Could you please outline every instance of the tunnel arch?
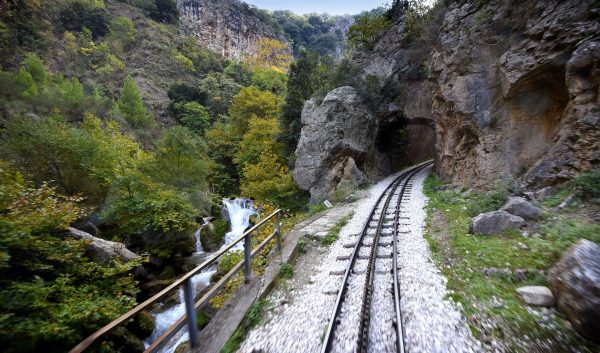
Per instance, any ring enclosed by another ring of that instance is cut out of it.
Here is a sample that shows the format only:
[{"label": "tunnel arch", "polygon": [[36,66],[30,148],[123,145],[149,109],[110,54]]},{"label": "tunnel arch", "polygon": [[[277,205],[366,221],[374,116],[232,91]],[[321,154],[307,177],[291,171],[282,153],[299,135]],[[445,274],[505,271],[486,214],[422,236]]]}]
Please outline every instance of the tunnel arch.
[{"label": "tunnel arch", "polygon": [[387,160],[388,168],[387,172],[391,173],[399,170],[406,166],[414,164],[425,160],[434,158],[436,138],[434,120],[430,118],[420,117],[409,118],[397,114],[389,117],[381,122],[377,132],[376,141],[376,148]]}]

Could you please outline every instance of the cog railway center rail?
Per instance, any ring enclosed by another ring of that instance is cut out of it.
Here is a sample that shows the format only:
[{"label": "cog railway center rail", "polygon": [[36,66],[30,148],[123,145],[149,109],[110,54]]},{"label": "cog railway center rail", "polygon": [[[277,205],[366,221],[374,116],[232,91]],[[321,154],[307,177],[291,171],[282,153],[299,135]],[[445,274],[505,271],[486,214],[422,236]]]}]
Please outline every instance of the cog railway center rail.
[{"label": "cog railway center rail", "polygon": [[[426,162],[403,173],[392,182],[380,196],[360,234],[349,257],[340,257],[339,260],[350,260],[344,274],[342,285],[323,342],[321,353],[345,351],[349,348],[353,351],[362,353],[373,352],[395,352],[404,353],[404,335],[401,316],[397,256],[397,246],[398,236],[406,232],[398,231],[409,224],[400,223],[407,218],[402,214],[402,201],[405,196],[409,196],[412,188],[411,180],[419,172],[433,163]],[[353,343],[356,347],[352,348]]]}]

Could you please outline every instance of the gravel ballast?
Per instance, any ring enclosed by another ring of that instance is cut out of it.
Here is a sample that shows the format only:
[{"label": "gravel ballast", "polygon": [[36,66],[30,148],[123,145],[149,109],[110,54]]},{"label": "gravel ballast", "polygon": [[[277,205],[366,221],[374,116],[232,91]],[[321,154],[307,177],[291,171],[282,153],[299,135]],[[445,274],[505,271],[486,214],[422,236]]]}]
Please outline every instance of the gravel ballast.
[{"label": "gravel ballast", "polygon": [[[357,241],[356,234],[360,232],[379,196],[400,172],[372,186],[364,198],[354,203],[354,215],[340,231],[338,240],[330,247],[321,251],[311,263],[302,263],[304,267],[300,269],[296,268],[294,277],[270,295],[271,309],[261,323],[249,332],[241,346],[239,352],[271,352],[275,353],[302,352],[319,352],[343,277],[330,273],[344,271],[350,260],[338,260],[338,257],[349,256],[353,250],[343,245]],[[422,192],[422,183],[430,168],[426,168],[414,177],[411,195],[403,198],[406,205],[401,216],[410,218],[401,220],[400,231],[411,231],[407,234],[400,234],[398,243],[400,288],[407,352],[472,352],[481,351],[480,345],[471,335],[458,310],[450,302],[443,300],[446,294],[445,280],[433,264],[426,241],[422,237],[425,214],[423,208],[427,201]],[[392,294],[383,290],[374,292],[372,310],[379,312],[389,305],[389,312],[373,317],[370,326],[370,352],[393,352],[395,348],[395,338],[382,340],[376,338],[388,335],[390,331],[383,327],[395,316]],[[343,321],[339,324],[333,352],[354,352],[358,325]],[[345,303],[341,311],[351,310],[341,316],[359,316],[354,306],[360,305],[361,294],[354,296],[357,303]],[[375,286],[391,288],[391,280],[375,277]],[[357,277],[350,286],[361,292],[365,281]],[[391,271],[386,261],[378,261],[375,269],[379,271]],[[391,246],[383,246],[379,252],[391,253]],[[300,271],[310,271],[309,277],[295,274]],[[385,236],[380,242],[387,243],[393,239]],[[372,242],[372,237],[366,237],[365,242]],[[310,279],[302,281],[296,277]],[[359,260],[357,265],[362,263],[367,261]]]}]

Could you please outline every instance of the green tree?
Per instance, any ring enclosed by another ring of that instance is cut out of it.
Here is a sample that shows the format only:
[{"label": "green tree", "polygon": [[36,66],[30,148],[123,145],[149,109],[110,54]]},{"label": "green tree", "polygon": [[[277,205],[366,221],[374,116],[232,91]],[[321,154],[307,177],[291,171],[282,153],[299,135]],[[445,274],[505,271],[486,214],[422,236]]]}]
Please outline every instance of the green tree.
[{"label": "green tree", "polygon": [[38,88],[36,83],[32,76],[26,69],[22,67],[16,75],[15,80],[16,88],[21,96],[21,97],[26,98],[32,98],[38,95]]},{"label": "green tree", "polygon": [[129,17],[120,16],[112,20],[110,28],[110,36],[118,52],[125,50],[126,51],[130,49],[135,42],[135,38],[137,31],[133,22]]},{"label": "green tree", "polygon": [[133,166],[141,151],[140,147],[129,136],[121,134],[118,124],[111,122],[104,124],[96,117],[87,113],[83,122],[79,128],[66,123],[64,118],[56,116],[40,121],[24,118],[15,118],[9,121],[2,135],[2,142],[0,146],[4,156],[13,160],[18,168],[25,172],[39,185],[50,180],[61,191],[69,195],[82,194],[92,203],[102,203],[111,184],[120,176]]},{"label": "green tree", "polygon": [[70,240],[64,236],[69,225],[82,214],[76,199],[59,195],[55,190],[44,185],[38,188],[30,188],[23,182],[23,177],[4,162],[0,161],[0,246],[0,312],[2,316],[0,323],[0,343],[9,352],[64,352],[64,348],[73,346],[94,331],[121,315],[135,305],[136,284],[130,273],[132,268],[139,265],[138,260],[125,265],[116,260],[107,266],[92,262],[85,256],[86,243],[76,240]]},{"label": "green tree", "polygon": [[205,136],[208,149],[208,154],[210,158],[208,180],[213,191],[222,195],[239,195],[239,178],[237,166],[234,162],[234,159],[239,147],[239,141],[234,134],[231,125],[218,121],[211,128],[206,131]]},{"label": "green tree", "polygon": [[64,29],[70,31],[79,32],[86,28],[90,30],[94,39],[103,36],[109,32],[109,15],[105,8],[94,2],[89,2],[81,0],[73,0],[75,1],[66,2],[59,15],[60,20]]},{"label": "green tree", "polygon": [[177,118],[180,123],[192,131],[202,135],[210,126],[212,120],[208,109],[197,102],[182,102],[175,104],[174,109],[177,113]]},{"label": "green tree", "polygon": [[120,97],[116,105],[118,110],[129,124],[134,128],[147,127],[151,127],[156,125],[154,118],[150,115],[143,104],[139,90],[134,80],[129,75],[125,78]]},{"label": "green tree", "polygon": [[244,196],[267,202],[272,203],[281,207],[292,207],[292,201],[297,192],[296,186],[288,169],[276,154],[266,149],[260,156],[257,164],[248,164],[244,167],[241,182],[241,191]]},{"label": "green tree", "polygon": [[285,144],[285,154],[288,158],[293,155],[298,143],[300,137],[301,125],[301,115],[304,104],[320,87],[319,57],[313,52],[302,51],[298,60],[291,65],[288,75],[288,80],[287,93],[280,118],[281,132],[278,138]]},{"label": "green tree", "polygon": [[30,73],[37,85],[42,86],[46,86],[48,79],[48,75],[44,66],[43,62],[36,54],[32,53],[28,53],[23,61],[21,65]]},{"label": "green tree", "polygon": [[252,85],[254,85],[265,91],[269,91],[274,94],[280,96],[285,96],[286,92],[287,80],[287,76],[282,72],[266,68],[256,70],[251,80]]},{"label": "green tree", "polygon": [[233,97],[233,102],[229,110],[229,113],[233,127],[233,131],[240,139],[247,130],[249,121],[252,116],[256,116],[262,118],[276,118],[280,115],[282,99],[270,92],[260,90],[258,87],[252,86],[242,89],[237,95]]},{"label": "green tree", "polygon": [[176,4],[174,0],[155,0],[155,6],[150,8],[149,13],[150,17],[158,22],[173,24],[177,24],[179,17],[179,12]]},{"label": "green tree", "polygon": [[385,30],[389,28],[390,24],[389,20],[384,16],[370,14],[366,14],[357,18],[352,26],[348,29],[348,40],[350,46],[366,48],[367,49],[372,49],[376,42],[381,36]]},{"label": "green tree", "polygon": [[280,131],[278,121],[275,117],[266,119],[252,116],[249,121],[248,131],[243,136],[234,160],[241,172],[247,164],[257,164],[261,155],[266,151],[270,151],[274,152],[283,150],[281,144],[276,142],[276,138]]},{"label": "green tree", "polygon": [[234,96],[240,91],[240,87],[232,78],[225,74],[216,72],[214,73],[210,73],[200,81],[199,88],[202,94],[206,96],[206,105],[212,113],[216,116],[227,113],[232,103]]},{"label": "green tree", "polygon": [[152,159],[148,168],[153,179],[157,181],[183,191],[189,191],[201,189],[205,186],[207,170],[206,154],[205,147],[199,137],[184,127],[180,126],[175,126],[165,131],[157,144],[153,159]]}]

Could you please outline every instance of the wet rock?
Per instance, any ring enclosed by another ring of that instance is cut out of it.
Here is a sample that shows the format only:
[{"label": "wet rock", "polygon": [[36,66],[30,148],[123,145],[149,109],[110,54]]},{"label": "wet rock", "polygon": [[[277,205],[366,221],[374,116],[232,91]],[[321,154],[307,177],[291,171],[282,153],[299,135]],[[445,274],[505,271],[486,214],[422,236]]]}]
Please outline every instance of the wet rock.
[{"label": "wet rock", "polygon": [[518,216],[526,220],[530,220],[534,221],[540,219],[541,212],[539,208],[534,205],[530,202],[521,197],[510,197],[508,200],[500,209],[516,216]]},{"label": "wet rock", "polygon": [[517,292],[522,300],[526,303],[530,305],[543,306],[550,306],[554,305],[555,301],[554,297],[550,289],[544,286],[525,286],[523,287],[517,288]]},{"label": "wet rock", "polygon": [[128,249],[127,249],[123,243],[115,242],[95,237],[90,234],[74,228],[69,227],[68,231],[69,236],[79,240],[81,240],[89,242],[86,251],[86,255],[95,262],[105,265],[110,264],[112,260],[119,259],[124,262],[128,262],[139,258],[139,256]]},{"label": "wet rock", "polygon": [[144,338],[149,337],[152,333],[155,327],[156,321],[155,317],[147,311],[142,311],[127,325],[127,329],[138,337]]},{"label": "wet rock", "polygon": [[499,234],[507,230],[514,229],[518,229],[526,223],[523,218],[513,215],[505,211],[493,211],[491,212],[483,213],[471,219],[471,223],[470,232],[475,234],[490,235]]},{"label": "wet rock", "polygon": [[560,260],[549,270],[547,278],[549,285],[557,300],[558,309],[563,313],[580,334],[596,342],[600,342],[600,305],[600,245],[581,238],[563,254]]}]

